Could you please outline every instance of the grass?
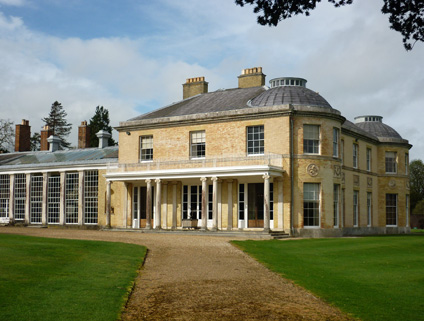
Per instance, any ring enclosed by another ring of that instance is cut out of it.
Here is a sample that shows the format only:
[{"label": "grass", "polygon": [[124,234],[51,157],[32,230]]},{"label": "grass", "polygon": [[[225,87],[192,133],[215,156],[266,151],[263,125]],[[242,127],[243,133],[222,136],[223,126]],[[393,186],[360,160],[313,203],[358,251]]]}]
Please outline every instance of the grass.
[{"label": "grass", "polygon": [[55,239],[0,234],[0,320],[41,320],[45,321],[52,320],[116,320],[120,315],[138,270],[142,263],[147,249],[141,246],[130,244],[90,241]]},{"label": "grass", "polygon": [[411,232],[415,234],[415,233],[418,234],[423,234],[424,233],[424,229],[411,229]]},{"label": "grass", "polygon": [[395,236],[327,239],[309,239],[280,241],[276,240],[266,241],[234,241],[235,244],[272,270],[293,281],[344,311],[364,320],[424,320],[424,315],[422,305],[424,301],[424,235],[410,235],[408,236]]}]

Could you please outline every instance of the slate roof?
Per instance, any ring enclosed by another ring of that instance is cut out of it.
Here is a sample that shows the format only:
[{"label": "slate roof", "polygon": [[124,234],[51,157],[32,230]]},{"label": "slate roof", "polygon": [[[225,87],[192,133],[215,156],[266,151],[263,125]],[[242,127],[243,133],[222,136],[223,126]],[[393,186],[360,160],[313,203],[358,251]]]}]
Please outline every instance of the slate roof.
[{"label": "slate roof", "polygon": [[270,89],[264,92],[255,98],[251,100],[251,105],[256,107],[260,107],[289,104],[296,105],[314,106],[328,108],[332,108],[330,104],[319,94],[305,87],[299,86],[279,86]]},{"label": "slate roof", "polygon": [[75,149],[51,152],[49,151],[43,151],[25,152],[0,154],[0,171],[7,168],[24,167],[37,167],[57,165],[69,165],[94,164],[114,162],[118,161],[118,145],[101,149],[99,148]]},{"label": "slate roof", "polygon": [[378,137],[367,131],[359,127],[355,124],[352,122],[348,120],[344,120],[346,121],[342,124],[342,128],[346,129],[364,136],[366,136],[372,139],[377,140],[378,140]]},{"label": "slate roof", "polygon": [[189,115],[234,110],[248,108],[247,102],[267,90],[265,87],[253,87],[251,88],[239,88],[223,90],[197,95],[165,107],[131,119],[129,121],[141,120],[158,118]]},{"label": "slate roof", "polygon": [[389,138],[402,139],[402,138],[398,132],[388,125],[378,121],[364,121],[366,122],[361,122],[354,124],[358,127],[380,138]]}]

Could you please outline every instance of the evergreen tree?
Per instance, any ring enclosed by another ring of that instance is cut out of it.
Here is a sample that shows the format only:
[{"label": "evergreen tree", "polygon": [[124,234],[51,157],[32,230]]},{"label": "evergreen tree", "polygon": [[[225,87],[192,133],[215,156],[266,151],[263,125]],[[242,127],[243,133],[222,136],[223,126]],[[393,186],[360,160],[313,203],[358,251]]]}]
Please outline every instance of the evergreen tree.
[{"label": "evergreen tree", "polygon": [[[97,106],[95,112],[94,116],[90,120],[88,126],[90,129],[90,147],[98,147],[99,143],[99,139],[96,135],[100,130],[104,130],[112,134],[112,128],[110,125],[109,113],[107,109],[102,106]],[[116,143],[112,137],[108,141],[108,145],[111,146],[116,145]]]},{"label": "evergreen tree", "polygon": [[70,143],[66,139],[70,132],[72,128],[71,124],[67,122],[66,118],[67,114],[63,108],[63,106],[57,100],[51,105],[51,110],[48,117],[41,119],[53,132],[53,134],[61,139],[61,146],[68,148],[70,147]]},{"label": "evergreen tree", "polygon": [[40,133],[35,133],[31,136],[30,141],[31,151],[39,151],[40,149],[40,142],[41,140]]}]

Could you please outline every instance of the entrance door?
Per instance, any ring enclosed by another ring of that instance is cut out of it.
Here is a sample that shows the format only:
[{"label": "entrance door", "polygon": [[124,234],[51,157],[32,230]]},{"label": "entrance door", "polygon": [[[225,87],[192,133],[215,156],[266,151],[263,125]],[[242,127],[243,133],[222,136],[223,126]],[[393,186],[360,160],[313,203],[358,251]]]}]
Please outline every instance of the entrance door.
[{"label": "entrance door", "polygon": [[264,183],[249,183],[248,186],[248,227],[264,227]]},{"label": "entrance door", "polygon": [[[147,218],[146,213],[146,203],[147,187],[134,187],[133,200],[133,221],[132,228],[142,228],[146,227]],[[151,223],[153,227],[153,213],[154,211],[153,206],[154,196],[153,198],[154,193],[154,189],[152,186],[152,208],[151,213],[152,211]]]}]

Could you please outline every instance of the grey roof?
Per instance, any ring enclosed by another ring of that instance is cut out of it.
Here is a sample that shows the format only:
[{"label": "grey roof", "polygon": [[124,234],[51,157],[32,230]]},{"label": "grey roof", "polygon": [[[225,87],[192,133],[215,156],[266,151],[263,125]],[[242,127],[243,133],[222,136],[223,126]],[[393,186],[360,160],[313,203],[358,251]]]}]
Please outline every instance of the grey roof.
[{"label": "grey roof", "polygon": [[328,108],[332,108],[330,104],[319,94],[305,87],[299,86],[278,86],[270,89],[264,92],[255,98],[251,100],[251,105],[256,107],[260,107],[289,104],[296,105],[315,106]]},{"label": "grey roof", "polygon": [[223,90],[197,95],[165,107],[137,117],[130,119],[130,121],[159,118],[197,114],[234,110],[248,108],[247,102],[267,90],[265,87],[253,87],[251,88],[239,88]]},{"label": "grey roof", "polygon": [[402,139],[402,138],[398,132],[391,127],[379,121],[363,121],[365,122],[361,122],[354,124],[358,127],[378,137],[379,138],[389,138]]},{"label": "grey roof", "polygon": [[5,154],[0,154],[0,171],[6,167],[36,167],[53,165],[71,165],[90,164],[114,162],[118,161],[118,146],[113,146],[100,149],[101,148],[75,149],[51,152],[47,151],[24,152]]},{"label": "grey roof", "polygon": [[346,121],[342,124],[342,128],[345,129],[346,129],[361,135],[366,136],[372,139],[377,140],[379,139],[376,136],[369,132],[357,126],[352,122],[348,120],[344,120]]}]

